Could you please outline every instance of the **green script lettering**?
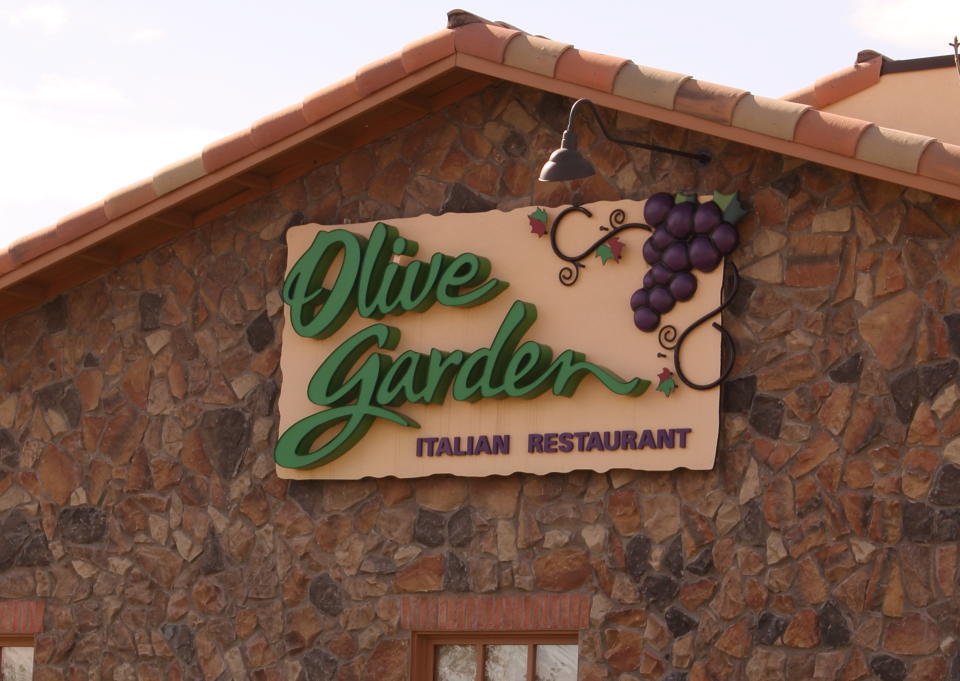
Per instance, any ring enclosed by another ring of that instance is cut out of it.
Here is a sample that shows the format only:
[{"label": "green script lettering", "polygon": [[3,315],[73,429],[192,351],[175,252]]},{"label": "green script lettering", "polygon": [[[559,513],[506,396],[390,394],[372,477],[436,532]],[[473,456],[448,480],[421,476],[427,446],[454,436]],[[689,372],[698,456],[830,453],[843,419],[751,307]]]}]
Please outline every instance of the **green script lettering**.
[{"label": "green script lettering", "polygon": [[[390,260],[394,256],[414,256],[419,248],[416,242],[402,238],[394,227],[377,222],[368,239],[345,230],[338,229],[318,233],[310,246],[292,267],[283,284],[283,299],[290,307],[291,324],[298,335],[323,339],[337,331],[355,310],[364,318],[379,319],[386,315],[413,311],[424,312],[436,302],[449,307],[468,307],[489,301],[505,289],[508,284],[496,279],[488,279],[492,267],[486,258],[467,253],[453,257],[436,253],[428,262],[414,261],[404,266]],[[339,254],[343,259],[329,289],[324,285]]]},{"label": "green script lettering", "polygon": [[[608,370],[586,361],[582,353],[566,349],[555,358],[547,346],[531,341],[518,345],[520,340],[536,319],[536,307],[518,300],[510,308],[490,346],[470,353],[458,350],[448,353],[434,349],[428,355],[407,350],[394,360],[381,352],[373,352],[360,364],[360,359],[369,349],[394,349],[399,339],[399,331],[383,324],[374,324],[353,335],[336,348],[319,367],[309,383],[308,396],[313,403],[331,408],[301,420],[286,430],[276,445],[276,461],[291,469],[327,464],[349,450],[369,429],[378,417],[408,427],[419,427],[416,422],[386,407],[412,403],[434,404],[442,402],[448,391],[458,401],[472,401],[484,398],[533,398],[549,389],[557,396],[571,396],[585,376],[592,375],[611,391],[621,395],[640,395],[649,387],[649,381],[637,378],[624,381]],[[334,436],[314,448],[319,438],[336,425],[341,426]]]}]

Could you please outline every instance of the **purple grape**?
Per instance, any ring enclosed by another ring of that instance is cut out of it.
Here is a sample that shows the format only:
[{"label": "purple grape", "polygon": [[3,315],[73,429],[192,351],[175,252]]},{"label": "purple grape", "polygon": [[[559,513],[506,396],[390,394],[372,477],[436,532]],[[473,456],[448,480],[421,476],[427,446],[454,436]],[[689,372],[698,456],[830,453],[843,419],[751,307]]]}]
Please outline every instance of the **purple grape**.
[{"label": "purple grape", "polygon": [[660,314],[649,307],[644,306],[636,309],[634,313],[634,322],[636,327],[642,331],[650,332],[656,329],[660,321]]},{"label": "purple grape", "polygon": [[737,245],[738,241],[738,234],[735,228],[727,222],[721,222],[709,235],[714,244],[722,255],[727,255],[733,252]]},{"label": "purple grape", "polygon": [[703,272],[710,272],[717,267],[721,259],[721,256],[709,238],[704,236],[699,236],[694,238],[690,245],[689,250],[690,259],[694,268]]},{"label": "purple grape", "polygon": [[635,310],[641,307],[647,306],[649,298],[648,289],[642,288],[634,292],[630,300],[631,309]]},{"label": "purple grape", "polygon": [[693,223],[694,215],[697,209],[697,204],[690,202],[683,202],[675,205],[668,215],[666,221],[666,228],[677,240],[684,240],[688,238],[693,231]]},{"label": "purple grape", "polygon": [[665,285],[671,280],[673,273],[668,267],[658,263],[651,268],[651,270],[655,284]]},{"label": "purple grape", "polygon": [[680,242],[676,242],[665,250],[662,257],[662,262],[668,267],[675,272],[685,271],[690,269],[690,262],[687,244]]},{"label": "purple grape", "polygon": [[680,272],[674,276],[669,285],[669,290],[677,301],[683,302],[692,298],[697,288],[697,280],[695,276],[688,272]]},{"label": "purple grape", "polygon": [[696,209],[693,222],[694,231],[698,234],[707,234],[719,224],[723,220],[723,215],[719,206],[713,201],[709,201],[699,205]]},{"label": "purple grape", "polygon": [[648,238],[644,243],[642,250],[644,260],[650,265],[654,265],[660,261],[662,254],[660,250],[655,246],[652,239]]},{"label": "purple grape", "polygon": [[654,232],[650,239],[653,243],[655,247],[662,251],[676,241],[674,237],[664,228],[661,227],[654,230]]},{"label": "purple grape", "polygon": [[652,289],[657,283],[653,269],[649,269],[645,274],[642,281],[643,288],[648,289]]},{"label": "purple grape", "polygon": [[674,205],[674,199],[672,195],[662,192],[653,195],[649,197],[645,204],[643,213],[646,224],[652,226],[657,226],[666,218],[670,210]]},{"label": "purple grape", "polygon": [[662,314],[670,311],[675,306],[675,298],[666,286],[656,286],[651,291],[649,297],[649,304],[654,310]]}]

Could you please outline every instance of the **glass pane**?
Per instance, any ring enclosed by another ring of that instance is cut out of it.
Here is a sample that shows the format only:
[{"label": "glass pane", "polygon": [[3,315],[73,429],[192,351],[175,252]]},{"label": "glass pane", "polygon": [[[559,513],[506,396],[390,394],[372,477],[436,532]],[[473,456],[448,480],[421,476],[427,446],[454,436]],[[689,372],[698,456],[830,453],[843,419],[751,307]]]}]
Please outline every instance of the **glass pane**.
[{"label": "glass pane", "polygon": [[528,647],[524,645],[486,645],[485,681],[524,681],[527,677],[527,661]]},{"label": "glass pane", "polygon": [[476,647],[472,645],[441,645],[436,648],[437,652],[436,663],[436,681],[476,681]]},{"label": "glass pane", "polygon": [[578,645],[538,645],[536,653],[536,681],[576,681],[578,668]]},{"label": "glass pane", "polygon": [[33,677],[33,647],[4,647],[0,652],[0,680],[5,681],[30,681]]}]

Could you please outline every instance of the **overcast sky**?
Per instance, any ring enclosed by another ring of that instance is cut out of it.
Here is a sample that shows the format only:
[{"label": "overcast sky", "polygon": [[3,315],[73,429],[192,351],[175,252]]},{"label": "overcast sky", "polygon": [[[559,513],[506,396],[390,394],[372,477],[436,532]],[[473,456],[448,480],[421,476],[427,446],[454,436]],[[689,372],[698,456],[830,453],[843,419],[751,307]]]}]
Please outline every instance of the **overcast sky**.
[{"label": "overcast sky", "polygon": [[[288,105],[420,37],[444,27],[450,3],[431,0],[379,2],[172,0],[0,0],[0,239],[0,245],[52,223],[56,219],[201,148],[210,141],[248,126],[256,118]],[[465,10],[585,49],[630,58],[634,61],[770,96],[780,96],[854,62],[856,52],[867,47],[899,59],[951,53],[947,44],[960,29],[960,0],[808,0],[804,2],[714,1],[654,2],[647,0],[533,3],[477,0]]]}]

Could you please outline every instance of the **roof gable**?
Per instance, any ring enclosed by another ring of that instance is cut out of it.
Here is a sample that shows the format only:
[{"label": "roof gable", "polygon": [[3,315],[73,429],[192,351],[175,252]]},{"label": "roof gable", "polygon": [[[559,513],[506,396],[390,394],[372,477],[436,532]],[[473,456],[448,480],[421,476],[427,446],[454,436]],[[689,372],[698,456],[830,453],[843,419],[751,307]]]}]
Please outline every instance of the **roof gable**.
[{"label": "roof gable", "polygon": [[0,253],[0,317],[13,315],[152,247],[264,195],[319,166],[502,79],[570,97],[591,97],[598,105],[869,176],[960,199],[960,147],[915,134],[881,128],[872,123],[816,110],[807,104],[755,96],[741,90],[693,79],[689,76],[634,64],[626,59],[594,53],[455,11],[447,28],[405,46],[400,51],[364,66],[351,76],[204,148],[199,152],[19,240]]}]

